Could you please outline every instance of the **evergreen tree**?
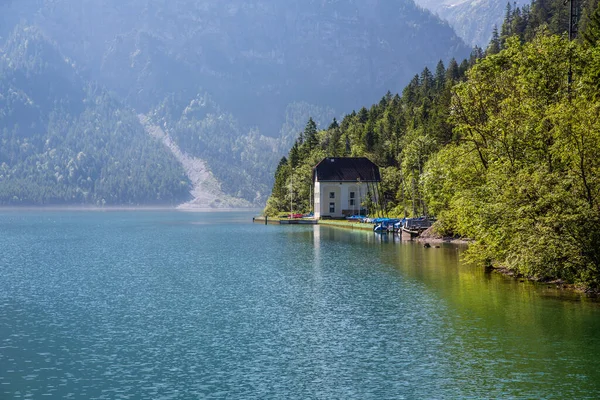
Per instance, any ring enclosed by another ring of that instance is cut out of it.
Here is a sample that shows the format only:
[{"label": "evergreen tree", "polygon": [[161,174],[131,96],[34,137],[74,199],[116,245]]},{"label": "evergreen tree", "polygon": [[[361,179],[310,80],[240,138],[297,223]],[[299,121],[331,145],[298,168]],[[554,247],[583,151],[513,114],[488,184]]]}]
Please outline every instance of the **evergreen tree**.
[{"label": "evergreen tree", "polygon": [[457,82],[458,81],[460,77],[459,66],[455,58],[452,58],[449,63],[446,72],[446,81],[452,84]]},{"label": "evergreen tree", "polygon": [[289,174],[289,166],[288,161],[286,157],[282,157],[277,167],[275,174],[275,181],[272,192],[272,196],[274,196],[280,199],[284,199],[288,191],[287,184],[286,184]]},{"label": "evergreen tree", "polygon": [[433,75],[429,69],[429,68],[425,67],[422,72],[420,77],[421,87],[421,91],[420,95],[423,97],[428,97],[430,94],[431,90],[434,86],[434,79]]},{"label": "evergreen tree", "polygon": [[344,139],[345,139],[344,157],[350,156],[352,153],[352,149],[350,139],[348,135],[345,135]]},{"label": "evergreen tree", "polygon": [[297,139],[294,144],[290,150],[289,155],[289,163],[291,167],[291,168],[295,168],[298,166],[301,159],[301,156],[299,148],[299,142]]},{"label": "evergreen tree", "polygon": [[599,2],[594,12],[588,17],[586,25],[584,30],[581,36],[585,43],[591,46],[596,46],[600,45],[600,4]]},{"label": "evergreen tree", "polygon": [[392,99],[392,95],[390,91],[388,90],[386,94],[386,95],[383,96],[379,102],[378,107],[379,111],[381,111],[385,110],[385,109],[391,100]]},{"label": "evergreen tree", "polygon": [[340,142],[341,138],[341,131],[337,123],[334,126],[333,122],[327,132],[328,138],[326,152],[328,157],[340,157],[343,153],[343,149]]},{"label": "evergreen tree", "polygon": [[[523,37],[523,33],[526,22],[524,18],[524,14],[519,7],[515,7],[511,23],[511,34],[519,36],[521,38]],[[522,10],[526,10],[525,6]]]},{"label": "evergreen tree", "polygon": [[362,107],[359,111],[357,115],[359,124],[360,123],[363,124],[367,122],[369,115],[369,114],[368,110],[364,107]]},{"label": "evergreen tree", "polygon": [[304,135],[304,142],[309,151],[309,152],[316,147],[318,143],[317,132],[317,126],[311,116],[305,127],[303,137]]},{"label": "evergreen tree", "polygon": [[329,125],[328,130],[330,130],[334,129],[339,128],[339,125],[336,118],[334,116],[332,123]]},{"label": "evergreen tree", "polygon": [[471,67],[475,65],[478,59],[479,59],[483,58],[484,54],[483,50],[478,46],[474,46],[470,54],[469,60],[469,64]]},{"label": "evergreen tree", "polygon": [[461,77],[464,77],[466,73],[466,72],[469,68],[469,64],[468,60],[464,59],[459,66],[459,73]]},{"label": "evergreen tree", "polygon": [[445,87],[446,77],[446,71],[444,65],[444,64],[441,59],[437,64],[436,68],[434,80],[435,82],[435,87],[436,91],[439,91]]},{"label": "evergreen tree", "polygon": [[405,103],[410,104],[414,103],[419,95],[420,85],[420,80],[419,75],[415,75],[409,83],[404,89],[402,93],[402,98]]},{"label": "evergreen tree", "polygon": [[365,125],[365,129],[363,137],[364,137],[364,141],[365,147],[368,152],[372,152],[374,149],[376,141],[376,135],[373,122],[370,118]]},{"label": "evergreen tree", "polygon": [[[511,2],[507,2],[505,9],[505,17],[501,29],[499,37],[500,49],[504,44],[507,38],[512,35],[513,10],[510,3]],[[497,28],[496,33],[497,35]]]},{"label": "evergreen tree", "polygon": [[488,46],[486,50],[486,55],[491,55],[499,53],[501,48],[501,43],[497,28],[498,27],[494,26],[492,34],[492,37]]}]

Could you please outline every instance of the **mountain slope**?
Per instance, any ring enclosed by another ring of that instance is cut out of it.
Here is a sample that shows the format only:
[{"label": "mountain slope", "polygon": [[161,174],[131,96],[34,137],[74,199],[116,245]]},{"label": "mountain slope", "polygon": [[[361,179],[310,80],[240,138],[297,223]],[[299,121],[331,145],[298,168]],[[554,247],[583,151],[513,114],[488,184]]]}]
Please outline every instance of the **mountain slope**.
[{"label": "mountain slope", "polygon": [[36,28],[20,26],[7,41],[0,57],[0,204],[26,205],[57,204],[176,204],[189,198],[188,181],[179,165],[157,140],[149,140],[134,114],[100,88],[85,84],[56,48]]},{"label": "mountain slope", "polygon": [[193,196],[191,200],[179,206],[184,209],[195,208],[221,208],[244,207],[250,207],[252,203],[225,195],[221,190],[219,182],[216,180],[204,161],[200,159],[192,157],[182,152],[180,148],[173,141],[171,137],[167,134],[157,125],[152,125],[148,117],[144,115],[139,115],[138,118],[148,134],[153,137],[160,140],[171,152],[184,169],[186,174],[192,185],[190,193]]},{"label": "mountain slope", "polygon": [[278,126],[256,118],[256,114],[268,109],[280,118],[287,104],[297,100],[340,108],[356,108],[390,90],[398,90],[425,65],[434,66],[438,60],[467,55],[468,49],[449,27],[429,13],[419,9],[411,1],[385,0],[357,1],[302,1],[292,0],[239,2],[234,0],[208,1],[175,0],[171,1],[137,0],[128,2],[83,0],[75,7],[70,0],[44,1],[32,20],[59,43],[63,51],[71,56],[91,75],[118,92],[140,111],[145,111],[171,93],[187,93],[190,98],[203,88],[244,124],[257,125],[271,137],[278,132]]},{"label": "mountain slope", "polygon": [[[195,0],[146,0],[116,1],[25,0],[0,5],[0,36],[5,37],[9,27],[22,20],[52,40],[85,85],[91,82],[111,92],[125,108],[132,110],[134,115],[145,114],[165,131],[186,154],[204,160],[225,193],[256,203],[264,202],[271,186],[272,172],[281,155],[311,115],[322,127],[329,123],[338,110],[358,108],[377,99],[388,90],[397,91],[424,65],[434,67],[438,60],[466,56],[469,50],[448,25],[408,0],[337,1],[333,0],[253,0],[248,2]],[[60,108],[60,113],[79,115],[78,102]],[[59,60],[48,59],[48,65],[61,65]]]}]

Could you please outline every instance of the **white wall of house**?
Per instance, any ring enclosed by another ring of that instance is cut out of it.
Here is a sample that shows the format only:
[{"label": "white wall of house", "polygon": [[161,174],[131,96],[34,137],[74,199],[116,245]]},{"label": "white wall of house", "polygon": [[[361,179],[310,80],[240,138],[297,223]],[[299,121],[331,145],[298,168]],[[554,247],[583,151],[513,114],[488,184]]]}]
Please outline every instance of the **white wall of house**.
[{"label": "white wall of house", "polygon": [[317,179],[314,186],[314,215],[317,219],[323,216],[329,216],[335,218],[340,218],[345,215],[358,214],[360,209],[360,205],[365,199],[369,190],[369,186],[367,183],[349,182],[319,182]]}]

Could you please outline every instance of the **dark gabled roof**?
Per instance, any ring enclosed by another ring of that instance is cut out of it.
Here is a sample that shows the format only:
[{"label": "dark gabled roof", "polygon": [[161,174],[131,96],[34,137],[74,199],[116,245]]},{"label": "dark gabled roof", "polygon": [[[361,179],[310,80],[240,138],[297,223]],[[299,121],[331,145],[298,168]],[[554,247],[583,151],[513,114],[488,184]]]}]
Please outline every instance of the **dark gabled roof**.
[{"label": "dark gabled roof", "polygon": [[349,158],[343,157],[325,158],[313,168],[313,182],[317,176],[319,182],[327,181],[344,182],[344,181],[353,182],[359,181],[366,182],[380,182],[380,177],[379,168],[375,164],[365,157]]}]

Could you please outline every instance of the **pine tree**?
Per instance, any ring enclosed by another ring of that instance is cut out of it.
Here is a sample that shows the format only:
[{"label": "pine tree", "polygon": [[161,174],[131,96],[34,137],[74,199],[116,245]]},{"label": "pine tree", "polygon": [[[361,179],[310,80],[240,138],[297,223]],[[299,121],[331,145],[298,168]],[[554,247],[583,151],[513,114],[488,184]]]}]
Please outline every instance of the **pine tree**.
[{"label": "pine tree", "polygon": [[328,134],[328,139],[326,151],[328,157],[337,157],[343,154],[343,149],[340,147],[341,131],[334,117],[334,123],[331,124],[327,132]]},{"label": "pine tree", "polygon": [[507,2],[505,10],[505,17],[503,23],[501,27],[500,36],[500,48],[505,44],[506,39],[512,35],[512,29],[513,11],[510,2]]},{"label": "pine tree", "polygon": [[431,90],[434,86],[434,79],[433,75],[429,69],[429,68],[425,67],[422,72],[420,77],[421,85],[421,96],[426,97],[430,96],[431,92]]},{"label": "pine tree", "polygon": [[318,143],[317,132],[317,125],[311,117],[307,123],[304,132],[304,140],[306,147],[308,147],[309,152],[316,147]]},{"label": "pine tree", "polygon": [[372,152],[375,146],[376,140],[376,135],[374,127],[374,125],[371,119],[369,119],[365,126],[364,139],[364,141],[365,147],[368,152]]},{"label": "pine tree", "polygon": [[332,123],[329,125],[328,130],[328,131],[334,129],[339,128],[339,125],[336,118],[334,116]]},{"label": "pine tree", "polygon": [[300,161],[299,141],[297,140],[294,144],[290,150],[289,155],[289,163],[292,169],[297,167]]},{"label": "pine tree", "polygon": [[410,104],[414,103],[417,97],[420,86],[420,80],[419,75],[415,75],[409,83],[404,89],[402,93],[402,98],[405,103]]},{"label": "pine tree", "polygon": [[369,114],[367,109],[364,107],[362,107],[359,111],[357,115],[358,117],[358,121],[362,124],[366,123],[368,119]]},{"label": "pine tree", "polygon": [[461,77],[465,76],[466,72],[469,68],[469,64],[467,60],[465,58],[461,63],[459,67],[459,72]]},{"label": "pine tree", "polygon": [[499,53],[501,48],[501,43],[500,38],[498,32],[497,26],[494,25],[493,31],[492,33],[492,37],[488,46],[486,50],[486,55],[491,55]]},{"label": "pine tree", "polygon": [[469,64],[470,66],[474,66],[476,64],[477,60],[482,58],[484,57],[484,53],[482,49],[478,46],[474,46],[470,54],[469,60]]},{"label": "pine tree", "polygon": [[286,157],[282,157],[277,167],[275,174],[275,181],[272,192],[272,196],[278,199],[283,200],[287,194],[288,190],[286,183],[289,173],[289,168],[288,161]]},{"label": "pine tree", "polygon": [[446,70],[444,66],[444,64],[441,59],[437,64],[436,68],[434,80],[435,82],[435,88],[438,92],[445,87],[446,75]]},{"label": "pine tree", "polygon": [[456,83],[459,79],[460,78],[459,67],[457,61],[453,58],[452,58],[449,63],[446,72],[446,81],[452,84]]},{"label": "pine tree", "polygon": [[385,109],[392,99],[393,96],[392,95],[390,91],[388,90],[385,96],[383,96],[379,103],[379,106],[381,109],[382,112]]},{"label": "pine tree", "polygon": [[585,43],[591,46],[596,46],[600,45],[600,2],[593,13],[589,17],[586,24],[585,29],[582,33],[582,38]]},{"label": "pine tree", "polygon": [[513,12],[513,18],[512,16],[511,26],[510,30],[512,35],[516,35],[520,37],[522,37],[521,33],[523,22],[522,14],[520,8],[516,7]]}]

